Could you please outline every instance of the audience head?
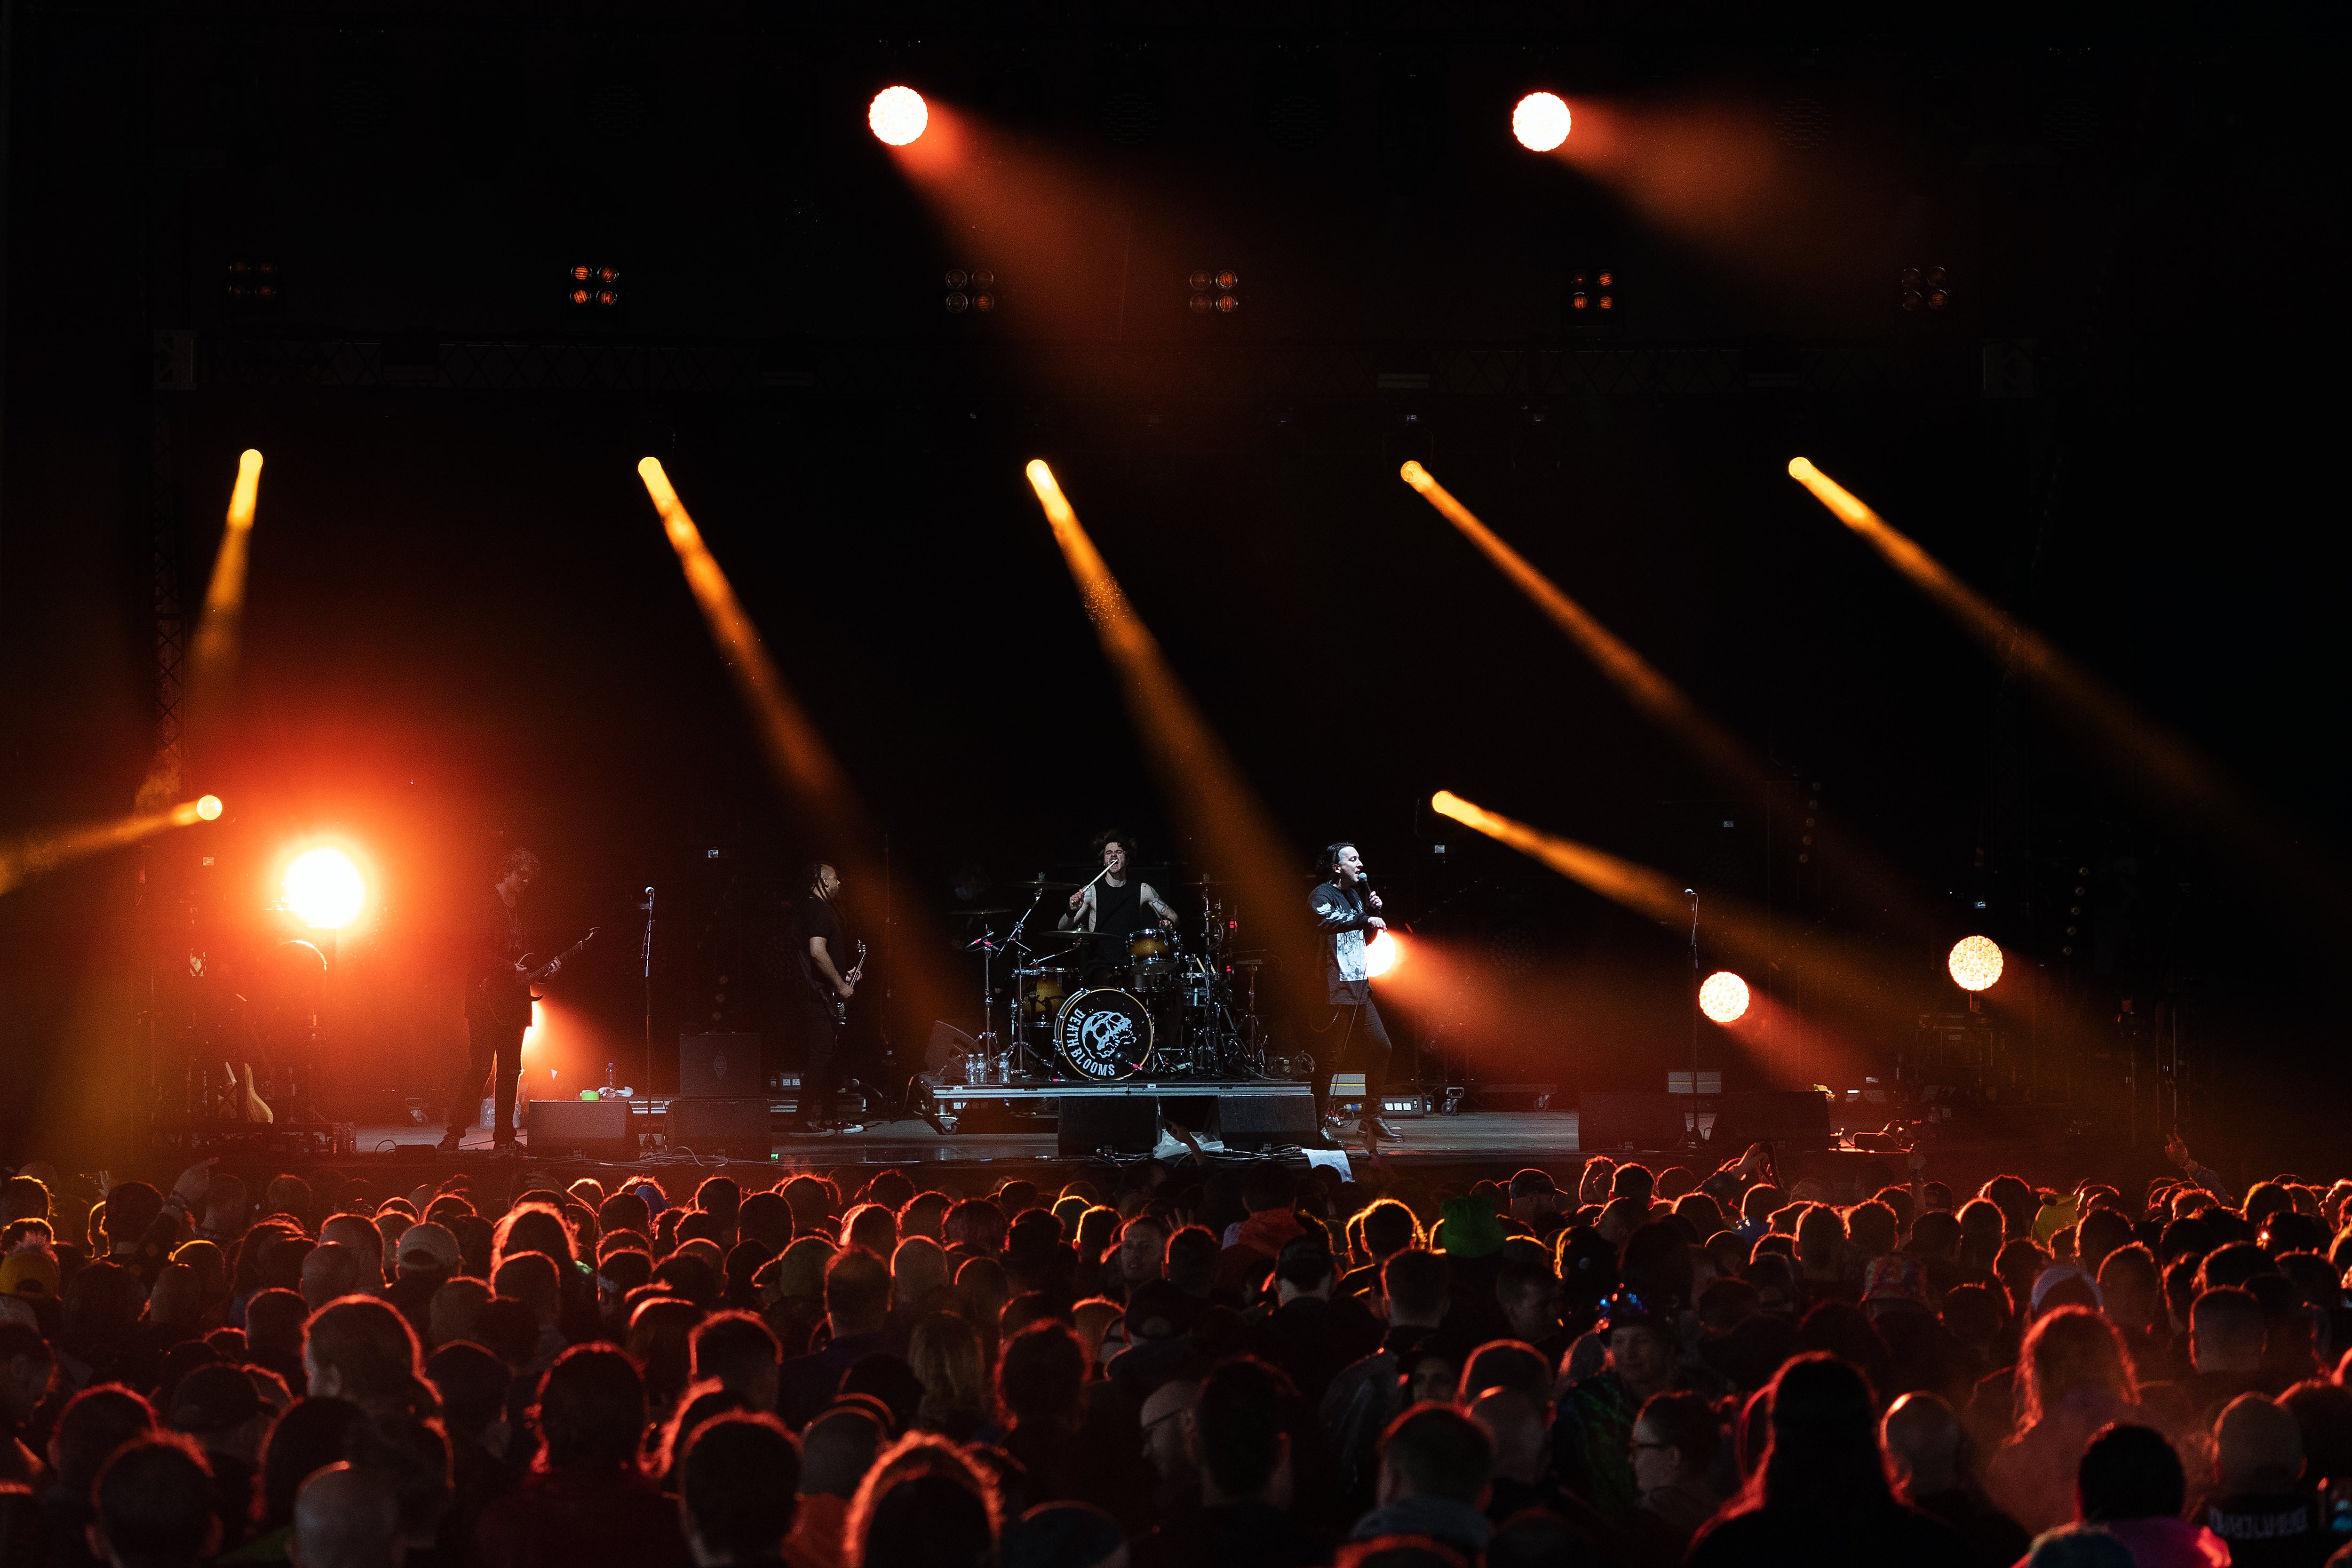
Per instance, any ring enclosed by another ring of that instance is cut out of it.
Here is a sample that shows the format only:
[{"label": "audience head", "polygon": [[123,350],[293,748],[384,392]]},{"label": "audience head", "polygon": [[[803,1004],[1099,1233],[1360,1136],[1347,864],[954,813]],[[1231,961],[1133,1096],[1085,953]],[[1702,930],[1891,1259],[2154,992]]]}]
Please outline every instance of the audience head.
[{"label": "audience head", "polygon": [[1378,1500],[1382,1505],[1406,1498],[1428,1498],[1480,1507],[1495,1472],[1495,1446],[1486,1428],[1452,1405],[1427,1403],[1410,1407],[1391,1422],[1381,1439]]},{"label": "audience head", "polygon": [[2231,1401],[2217,1420],[2214,1430],[2215,1464],[2221,1489],[2224,1493],[2279,1493],[2293,1490],[2306,1469],[2301,1431],[2291,1413],[2260,1394],[2245,1394]]},{"label": "audience head", "polygon": [[1128,1559],[1125,1539],[1117,1521],[1102,1510],[1086,1502],[1069,1500],[1043,1503],[1032,1508],[1003,1530],[1002,1568],[1125,1568]]},{"label": "audience head", "polygon": [[211,1468],[193,1442],[178,1435],[151,1432],[133,1438],[110,1455],[99,1471],[92,1492],[96,1521],[90,1531],[92,1551],[121,1568],[192,1568],[219,1549],[220,1529],[214,1513]]},{"label": "audience head", "polygon": [[799,1489],[803,1496],[829,1495],[846,1500],[853,1497],[884,1444],[884,1430],[875,1412],[860,1405],[842,1405],[826,1411],[811,1422],[803,1435]]},{"label": "audience head", "polygon": [[2174,1446],[2152,1427],[2131,1424],[2110,1424],[2098,1431],[2086,1446],[2077,1467],[2078,1516],[2083,1522],[2097,1524],[2145,1518],[2179,1519],[2186,1503],[2186,1476]]},{"label": "audience head", "polygon": [[544,1373],[539,1388],[535,1419],[543,1443],[539,1463],[546,1469],[619,1468],[634,1461],[648,1418],[645,1386],[635,1363],[623,1352],[605,1345],[583,1344],[567,1349]]},{"label": "audience head", "polygon": [[1912,1392],[1898,1397],[1889,1408],[1881,1426],[1881,1440],[1906,1495],[1913,1499],[1958,1489],[1964,1483],[1962,1466],[1964,1432],[1955,1411],[1944,1398],[1932,1393]]},{"label": "audience head", "polygon": [[824,1289],[828,1317],[836,1340],[879,1331],[887,1324],[890,1292],[889,1268],[882,1258],[860,1247],[850,1247],[836,1253],[826,1267]]},{"label": "audience head", "polygon": [[2096,1388],[2124,1405],[2136,1400],[2136,1390],[2120,1336],[2113,1325],[2096,1313],[2079,1306],[2055,1309],[2036,1321],[2024,1338],[2016,1376],[2021,1428],[2031,1427],[2054,1412],[2063,1399],[2079,1390]]},{"label": "audience head", "polygon": [[793,1523],[800,1494],[802,1447],[779,1420],[766,1413],[740,1413],[718,1415],[690,1431],[677,1471],[681,1520],[698,1564],[751,1563],[777,1558]]},{"label": "audience head", "polygon": [[301,1483],[293,1511],[294,1532],[289,1554],[297,1568],[398,1568],[405,1553],[398,1498],[390,1479],[373,1469],[339,1461],[319,1469]]},{"label": "audience head", "polygon": [[1273,1367],[1253,1358],[1240,1357],[1214,1368],[1204,1381],[1192,1414],[1191,1456],[1202,1476],[1204,1502],[1256,1500],[1283,1510],[1289,1506],[1290,1447],[1284,1426],[1284,1405],[1294,1394],[1289,1380]]},{"label": "audience head", "polygon": [[2262,1366],[2265,1332],[2262,1306],[2252,1293],[2239,1287],[2208,1289],[2197,1296],[2189,1310],[2189,1354],[2196,1372],[2211,1373],[2253,1373]]},{"label": "audience head", "polygon": [[929,1434],[909,1434],[881,1454],[862,1481],[850,1508],[844,1530],[845,1558],[863,1568],[984,1568],[994,1562],[1001,1522],[998,1489],[991,1475],[954,1446]]}]

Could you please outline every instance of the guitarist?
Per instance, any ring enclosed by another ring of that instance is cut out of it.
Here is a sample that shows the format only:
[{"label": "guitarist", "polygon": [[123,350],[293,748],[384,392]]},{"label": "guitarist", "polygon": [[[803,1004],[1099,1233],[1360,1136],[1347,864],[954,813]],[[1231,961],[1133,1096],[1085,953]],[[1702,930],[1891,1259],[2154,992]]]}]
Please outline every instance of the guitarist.
[{"label": "guitarist", "polygon": [[550,976],[562,967],[561,959],[534,970],[525,963],[529,935],[518,908],[520,896],[541,872],[541,859],[530,849],[517,847],[500,860],[499,879],[475,909],[468,941],[466,1010],[469,1062],[452,1088],[446,1135],[437,1147],[442,1152],[457,1152],[472,1122],[486,1075],[493,1077],[495,1107],[494,1149],[511,1153],[516,1142],[513,1116],[522,1038],[530,1020],[532,979]]},{"label": "guitarist", "polygon": [[860,978],[862,967],[848,957],[837,900],[844,884],[835,866],[818,861],[803,868],[803,896],[796,910],[794,948],[804,987],[800,1011],[804,1054],[796,1131],[808,1134],[863,1131],[861,1126],[835,1124],[835,1089],[842,1073],[841,1050],[847,1005]]}]

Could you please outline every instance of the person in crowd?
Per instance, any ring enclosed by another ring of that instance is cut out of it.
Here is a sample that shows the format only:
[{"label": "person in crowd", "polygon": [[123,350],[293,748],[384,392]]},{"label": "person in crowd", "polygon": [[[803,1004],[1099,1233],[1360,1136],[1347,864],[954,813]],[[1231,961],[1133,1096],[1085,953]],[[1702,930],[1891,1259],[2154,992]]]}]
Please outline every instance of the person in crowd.
[{"label": "person in crowd", "polygon": [[1493,1524],[1482,1509],[1494,1472],[1495,1449],[1487,1429],[1451,1405],[1430,1403],[1409,1408],[1392,1423],[1381,1442],[1377,1506],[1356,1521],[1350,1539],[1360,1542],[1399,1535],[1431,1539],[1472,1563],[1480,1559],[1493,1532]]},{"label": "person in crowd", "polygon": [[1998,1507],[2033,1535],[2066,1523],[2073,1516],[2073,1467],[2091,1436],[2107,1424],[2139,1420],[2137,1398],[2120,1335],[2102,1316],[2084,1307],[2064,1307],[2042,1317],[2025,1335],[2015,1383],[2018,1415],[2014,1433],[1986,1466],[1986,1490]]},{"label": "person in crowd", "polygon": [[843,1378],[860,1358],[873,1352],[895,1353],[899,1347],[888,1330],[889,1277],[887,1263],[863,1247],[849,1247],[837,1252],[826,1266],[823,1285],[830,1336],[821,1349],[782,1363],[779,1372],[778,1410],[789,1426],[802,1427],[839,1391]]},{"label": "person in crowd", "polygon": [[1675,1557],[1725,1500],[1713,1478],[1722,1436],[1712,1406],[1698,1394],[1671,1392],[1652,1396],[1643,1405],[1631,1436],[1631,1458],[1639,1497],[1640,1523],[1654,1527],[1655,1538],[1670,1545]]},{"label": "person in crowd", "polygon": [[990,1564],[995,1560],[1003,1515],[994,1476],[962,1451],[932,1435],[912,1432],[879,1454],[859,1486],[844,1527],[844,1561],[859,1568],[938,1568],[950,1564]]},{"label": "person in crowd", "polygon": [[844,1568],[844,1540],[849,1509],[859,1486],[887,1441],[877,1412],[867,1404],[854,1401],[842,1403],[817,1417],[803,1434],[797,1510],[782,1554],[793,1568]]},{"label": "person in crowd", "polygon": [[2239,1395],[2226,1406],[2214,1426],[2215,1486],[2194,1507],[2189,1516],[2228,1546],[2233,1568],[2318,1568],[2341,1543],[2331,1534],[2318,1497],[2305,1482],[2306,1465],[2301,1432],[2292,1414],[2272,1399],[2252,1393]]},{"label": "person in crowd", "polygon": [[697,1568],[751,1568],[779,1561],[797,1512],[802,1447],[772,1414],[751,1412],[720,1415],[699,1426],[688,1436],[678,1468],[680,1516],[687,1544]]},{"label": "person in crowd", "polygon": [[914,1321],[908,1339],[908,1366],[923,1388],[914,1424],[919,1429],[934,1432],[956,1443],[969,1441],[989,1418],[991,1390],[978,1333],[962,1319],[949,1311],[926,1312]]},{"label": "person in crowd", "polygon": [[645,1388],[636,1367],[625,1354],[608,1346],[579,1345],[566,1351],[542,1376],[534,1410],[541,1447],[518,1489],[484,1508],[475,1531],[471,1550],[480,1568],[685,1568],[689,1559],[673,1510],[641,1468],[638,1456],[649,1416]]},{"label": "person in crowd", "polygon": [[742,1410],[772,1413],[778,1398],[780,1351],[774,1334],[756,1314],[740,1310],[718,1313],[695,1324],[690,1338],[692,1377],[697,1382],[717,1380]]},{"label": "person in crowd", "polygon": [[2232,1561],[2230,1548],[2200,1524],[2182,1519],[2188,1495],[2185,1474],[2176,1450],[2161,1433],[2147,1426],[2118,1424],[2101,1429],[2085,1447],[2076,1471],[2077,1512],[2072,1531],[2096,1531],[2123,1544],[2137,1568],[2222,1568]]},{"label": "person in crowd", "polygon": [[1199,1505],[1172,1512],[1130,1551],[1136,1568],[1188,1568],[1213,1563],[1223,1568],[1307,1568],[1328,1559],[1327,1544],[1300,1523],[1293,1512],[1294,1445],[1285,1415],[1297,1394],[1278,1370],[1246,1356],[1228,1361],[1209,1373],[1192,1415],[1188,1452],[1199,1478]]},{"label": "person in crowd", "polygon": [[1761,1461],[1742,1494],[1699,1531],[1685,1560],[1694,1568],[1762,1568],[1836,1562],[1903,1563],[1907,1568],[1957,1568],[1969,1561],[1958,1537],[1947,1524],[1896,1500],[1889,1485],[1885,1453],[1879,1446],[1872,1392],[1858,1371],[1825,1352],[1810,1352],[1791,1359],[1769,1386],[1769,1437]]},{"label": "person in crowd", "polygon": [[90,1555],[114,1568],[194,1568],[218,1550],[222,1528],[215,1512],[212,1477],[200,1451],[184,1436],[152,1432],[122,1445],[107,1458],[93,1485],[91,1501],[94,1519],[87,1534]]},{"label": "person in crowd", "polygon": [[1969,1470],[1969,1445],[1962,1424],[1951,1405],[1935,1393],[1914,1392],[1902,1394],[1891,1404],[1881,1427],[1881,1436],[1902,1500],[1949,1525],[1959,1537],[1970,1562],[1979,1568],[2006,1568],[2026,1553],[2032,1540],[2022,1527],[1990,1504]]},{"label": "person in crowd", "polygon": [[302,1484],[295,1503],[290,1559],[299,1568],[400,1568],[405,1555],[397,1495],[388,1477],[339,1460],[317,1469]]},{"label": "person in crowd", "polygon": [[1555,1464],[1563,1484],[1595,1507],[1613,1526],[1624,1522],[1641,1504],[1633,1467],[1630,1444],[1638,1413],[1652,1397],[1672,1392],[1702,1392],[1689,1370],[1681,1365],[1674,1324],[1633,1292],[1621,1289],[1607,1301],[1597,1329],[1608,1351],[1604,1370],[1570,1386],[1560,1401],[1554,1433]]}]

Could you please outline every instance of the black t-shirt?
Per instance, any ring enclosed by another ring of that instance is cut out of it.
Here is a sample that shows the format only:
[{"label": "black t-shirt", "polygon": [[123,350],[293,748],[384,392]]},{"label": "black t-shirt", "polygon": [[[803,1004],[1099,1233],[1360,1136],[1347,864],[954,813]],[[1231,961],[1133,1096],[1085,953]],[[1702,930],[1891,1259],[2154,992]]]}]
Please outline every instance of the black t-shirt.
[{"label": "black t-shirt", "polygon": [[844,950],[842,922],[831,901],[813,896],[803,900],[798,909],[794,924],[794,952],[809,1000],[830,1005],[835,996],[832,983],[816,963],[809,949],[812,940],[824,939],[835,969],[845,974],[852,963]]},{"label": "black t-shirt", "polygon": [[1130,875],[1123,886],[1113,887],[1108,879],[1095,886],[1097,946],[1102,961],[1116,964],[1126,961],[1132,934],[1150,923],[1140,902],[1140,881]]},{"label": "black t-shirt", "polygon": [[528,951],[529,933],[518,908],[509,906],[494,886],[483,893],[475,907],[467,963],[467,1016],[501,1017],[521,1013],[527,1022],[529,1008],[513,984],[512,965]]}]

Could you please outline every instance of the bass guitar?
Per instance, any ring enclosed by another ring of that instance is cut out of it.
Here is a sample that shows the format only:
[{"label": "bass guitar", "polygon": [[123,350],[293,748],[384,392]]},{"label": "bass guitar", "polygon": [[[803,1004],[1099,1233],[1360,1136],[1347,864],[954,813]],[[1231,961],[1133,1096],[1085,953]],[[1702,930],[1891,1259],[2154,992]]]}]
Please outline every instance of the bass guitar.
[{"label": "bass guitar", "polygon": [[[866,943],[861,940],[856,942],[856,958],[852,967],[843,976],[854,985],[861,979],[863,963],[866,952]],[[846,1024],[849,1000],[829,991],[827,998],[833,1009],[836,1024]]]},{"label": "bass guitar", "polygon": [[517,963],[522,973],[493,974],[478,982],[478,988],[491,1018],[507,1026],[530,1024],[531,1003],[539,999],[530,988],[585,949],[596,937],[601,928],[593,926],[588,933],[554,958],[541,963],[535,954],[527,953]]}]

